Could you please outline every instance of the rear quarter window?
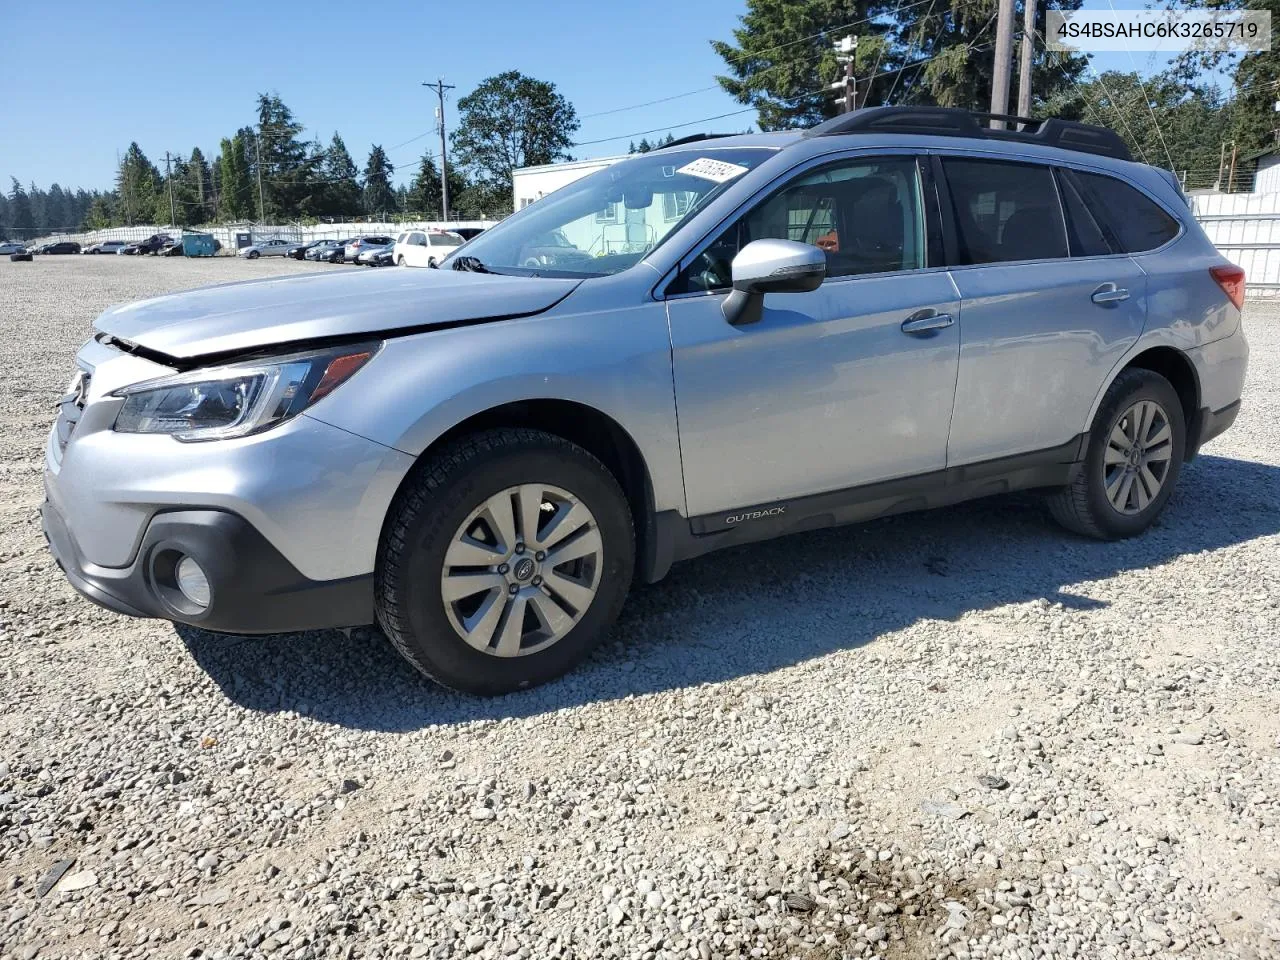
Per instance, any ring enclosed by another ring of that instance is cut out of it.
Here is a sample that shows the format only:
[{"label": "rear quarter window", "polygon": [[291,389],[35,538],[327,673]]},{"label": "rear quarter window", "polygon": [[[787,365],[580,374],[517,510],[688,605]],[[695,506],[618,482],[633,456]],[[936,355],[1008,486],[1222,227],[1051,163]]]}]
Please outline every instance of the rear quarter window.
[{"label": "rear quarter window", "polygon": [[1122,253],[1137,253],[1151,250],[1161,246],[1177,236],[1181,226],[1178,221],[1142,192],[1118,179],[1105,175],[1072,171],[1072,176],[1080,184],[1084,199],[1100,223],[1104,224]]}]

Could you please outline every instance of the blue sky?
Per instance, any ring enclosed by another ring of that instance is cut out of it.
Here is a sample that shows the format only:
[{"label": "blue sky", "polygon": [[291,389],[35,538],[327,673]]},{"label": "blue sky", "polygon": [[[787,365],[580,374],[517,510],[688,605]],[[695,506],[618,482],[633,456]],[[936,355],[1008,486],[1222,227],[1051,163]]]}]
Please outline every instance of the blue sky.
[{"label": "blue sky", "polygon": [[[574,104],[582,120],[578,141],[624,138],[577,149],[574,156],[591,157],[625,152],[632,134],[743,110],[742,105],[712,86],[723,65],[707,41],[730,38],[745,0],[663,0],[530,3],[525,0],[480,0],[440,2],[385,0],[355,4],[230,0],[209,3],[60,0],[55,3],[6,2],[0,16],[0,64],[12,82],[0,100],[0,180],[106,188],[112,183],[117,154],[135,139],[155,163],[168,151],[185,155],[196,145],[211,157],[221,138],[252,122],[257,92],[276,91],[313,136],[326,143],[337,129],[361,168],[372,142],[387,147],[399,179],[410,174],[425,146],[436,150],[433,128],[434,95],[418,83],[441,76],[457,87],[446,107],[451,127],[457,98],[485,77],[511,68],[554,83]],[[755,122],[753,112],[675,129],[677,133],[741,129]],[[668,102],[600,115],[609,110],[696,91]],[[1098,66],[1131,69],[1128,57],[1118,55]],[[1141,7],[1121,0],[1117,7]]]}]

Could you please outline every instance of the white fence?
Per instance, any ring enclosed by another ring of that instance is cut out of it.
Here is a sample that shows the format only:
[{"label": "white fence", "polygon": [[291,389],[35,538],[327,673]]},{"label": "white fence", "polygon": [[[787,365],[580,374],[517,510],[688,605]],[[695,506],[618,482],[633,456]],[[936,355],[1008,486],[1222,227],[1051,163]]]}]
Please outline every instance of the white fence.
[{"label": "white fence", "polygon": [[1280,193],[1205,194],[1192,196],[1193,211],[1207,234],[1224,256],[1246,269],[1247,297],[1266,299],[1280,297]]},{"label": "white fence", "polygon": [[[497,222],[492,220],[460,220],[456,221],[411,221],[400,223],[323,223],[314,225],[234,223],[192,228],[193,232],[209,233],[222,243],[222,255],[235,254],[237,235],[248,233],[253,243],[274,238],[280,238],[300,242],[323,239],[345,239],[358,236],[395,236],[406,230],[473,228],[487,229]],[[70,240],[85,246],[107,240],[140,241],[158,233],[178,236],[184,231],[180,228],[157,225],[136,225],[75,233],[55,234],[29,242],[33,246],[53,241]]]}]

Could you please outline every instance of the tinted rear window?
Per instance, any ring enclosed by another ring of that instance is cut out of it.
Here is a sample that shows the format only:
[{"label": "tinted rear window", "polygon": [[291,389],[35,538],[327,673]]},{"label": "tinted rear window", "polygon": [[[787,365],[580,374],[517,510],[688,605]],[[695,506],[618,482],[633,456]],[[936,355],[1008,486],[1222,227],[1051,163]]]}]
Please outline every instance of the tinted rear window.
[{"label": "tinted rear window", "polygon": [[976,264],[1006,261],[1064,258],[1068,253],[1062,213],[1050,168],[1038,165],[948,157],[942,161],[951,194],[958,244],[958,264]]},{"label": "tinted rear window", "polygon": [[1158,205],[1135,188],[1111,176],[1073,171],[1072,175],[1080,182],[1086,201],[1100,221],[1108,227],[1123,252],[1134,253],[1155,249],[1175,237],[1179,230],[1178,222]]}]

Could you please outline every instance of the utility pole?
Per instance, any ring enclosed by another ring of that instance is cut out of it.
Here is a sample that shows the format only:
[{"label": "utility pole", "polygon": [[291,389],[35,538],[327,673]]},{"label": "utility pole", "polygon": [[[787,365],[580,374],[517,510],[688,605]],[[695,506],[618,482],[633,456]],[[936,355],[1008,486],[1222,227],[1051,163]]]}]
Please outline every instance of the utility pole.
[{"label": "utility pole", "polygon": [[[1013,24],[1015,13],[1015,0],[999,0],[997,27],[997,35],[995,47],[990,112],[999,115],[1007,115],[1009,111],[1009,94],[1012,68]],[[989,125],[994,129],[1005,129],[1005,121],[992,119]]]},{"label": "utility pole", "polygon": [[1017,116],[1031,117],[1031,83],[1036,31],[1036,0],[1025,0],[1024,27],[1022,41],[1019,79]]},{"label": "utility pole", "polygon": [[830,89],[842,92],[835,102],[840,105],[842,114],[859,108],[857,86],[857,82],[854,76],[854,63],[858,37],[851,35],[846,35],[833,45],[839,62],[843,64],[843,77],[830,84]]},{"label": "utility pole", "polygon": [[258,191],[259,223],[265,222],[263,189],[262,182],[262,174],[261,151],[260,136],[255,133],[255,153]]},{"label": "utility pole", "polygon": [[1229,173],[1228,178],[1228,193],[1234,193],[1236,170],[1237,152],[1238,150],[1237,145],[1233,139],[1231,152]]},{"label": "utility pole", "polygon": [[444,100],[445,91],[454,89],[455,85],[445,85],[441,77],[434,83],[424,82],[420,85],[436,90],[438,98],[438,106],[436,112],[441,151],[440,158],[440,168],[442,199],[442,218],[446,223],[449,218],[449,197],[447,175],[447,157]]},{"label": "utility pole", "polygon": [[171,221],[170,226],[176,227],[176,216],[173,192],[173,186],[171,170],[171,156],[167,150],[165,155],[166,169],[166,178],[168,185],[168,189],[171,212]]}]

